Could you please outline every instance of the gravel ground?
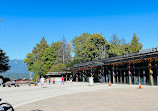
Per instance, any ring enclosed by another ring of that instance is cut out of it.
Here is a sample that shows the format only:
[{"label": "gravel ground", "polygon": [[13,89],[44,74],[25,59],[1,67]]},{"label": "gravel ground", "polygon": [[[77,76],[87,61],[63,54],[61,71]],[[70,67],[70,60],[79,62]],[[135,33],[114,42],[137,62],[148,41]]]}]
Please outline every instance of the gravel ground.
[{"label": "gravel ground", "polygon": [[89,110],[96,111],[101,111],[105,110],[110,111],[131,111],[135,110],[152,111],[158,111],[158,107],[157,102],[158,104],[158,87],[145,86],[141,86],[144,88],[142,89],[138,89],[138,85],[124,85],[116,84],[109,87],[108,84],[100,84],[98,83],[93,86],[89,86],[88,83],[65,83],[65,85],[58,84],[46,86],[44,87],[39,86],[35,87],[24,86],[17,88],[12,87],[10,88],[0,88],[0,97],[3,98],[3,101],[11,103],[14,107],[16,111],[49,111],[68,111],[72,110],[79,111],[85,111]]}]

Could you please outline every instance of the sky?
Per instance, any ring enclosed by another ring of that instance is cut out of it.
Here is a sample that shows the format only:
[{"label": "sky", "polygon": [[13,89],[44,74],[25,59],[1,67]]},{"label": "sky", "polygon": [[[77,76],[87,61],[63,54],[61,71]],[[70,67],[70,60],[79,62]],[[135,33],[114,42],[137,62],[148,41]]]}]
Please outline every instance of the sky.
[{"label": "sky", "polygon": [[0,20],[1,18],[0,27],[0,48],[4,50],[10,59],[24,59],[28,53],[32,52],[31,51],[42,38],[44,36],[48,43],[49,44],[61,40],[64,36],[68,42],[72,40],[75,37],[80,35],[84,32],[93,33],[102,33],[108,42],[114,33],[120,38],[124,38],[128,44],[132,38],[135,32],[140,41],[143,45],[143,49],[151,48],[158,46],[158,38],[157,34],[158,30],[158,1],[154,0],[0,0]]}]

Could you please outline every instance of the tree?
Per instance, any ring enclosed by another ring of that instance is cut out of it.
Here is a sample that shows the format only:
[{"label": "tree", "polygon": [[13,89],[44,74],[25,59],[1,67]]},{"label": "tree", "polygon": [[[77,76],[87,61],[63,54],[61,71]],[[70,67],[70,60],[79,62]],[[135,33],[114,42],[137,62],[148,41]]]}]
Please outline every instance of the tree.
[{"label": "tree", "polygon": [[34,46],[33,53],[37,59],[38,60],[42,60],[42,57],[47,47],[48,49],[49,45],[48,45],[46,40],[45,39],[43,35],[43,37],[39,44],[38,45],[37,43],[35,48]]},{"label": "tree", "polygon": [[34,54],[32,53],[28,53],[26,56],[26,57],[23,62],[26,63],[27,63],[27,70],[31,71],[29,72],[34,72],[34,63],[36,60],[36,58]]},{"label": "tree", "polygon": [[91,35],[88,33],[83,33],[82,35],[78,36],[75,37],[72,41],[73,51],[75,54],[75,60],[78,60],[78,62],[83,62],[85,58],[84,56],[86,55],[84,55],[85,51],[85,44],[88,38],[90,38]]},{"label": "tree", "polygon": [[101,34],[98,33],[94,34],[94,33],[90,36],[91,37],[87,39],[84,45],[85,50],[84,53],[85,58],[83,58],[87,61],[90,61],[98,59],[102,59],[99,57],[101,57],[99,51],[101,47],[102,46],[106,46],[107,41],[105,39]]},{"label": "tree", "polygon": [[60,42],[53,42],[50,47],[46,49],[42,57],[42,60],[44,63],[43,69],[45,73],[49,71],[52,66],[53,65],[58,63],[58,60],[57,59],[59,58],[57,52],[57,51],[59,48],[59,46]]},{"label": "tree", "polygon": [[65,64],[66,51],[66,44],[67,42],[64,36],[63,37],[63,38],[61,42],[63,43],[61,44],[60,48],[62,56],[62,63]]},{"label": "tree", "polygon": [[71,62],[72,60],[72,54],[71,56],[72,51],[72,47],[71,42],[68,42],[66,45],[66,49],[65,60],[65,64],[67,64]]},{"label": "tree", "polygon": [[66,64],[70,62],[72,57],[71,56],[72,48],[71,47],[71,43],[69,42],[67,43],[64,37],[63,40],[58,42],[58,47],[57,45],[58,49],[56,50],[57,58],[58,56],[57,60],[57,64],[58,63]]},{"label": "tree", "polygon": [[68,64],[68,66],[72,66],[72,65],[77,63],[89,61],[93,60],[106,58],[109,57],[108,51],[109,49],[109,44],[102,35],[102,32],[101,34],[97,33],[95,34],[94,32],[91,36],[89,33],[83,33],[82,35],[75,37],[76,38],[72,40],[73,50],[73,51],[75,54],[74,58],[73,56],[73,60],[72,62]]},{"label": "tree", "polygon": [[114,33],[110,41],[110,46],[109,53],[110,57],[121,55],[122,55],[121,50],[122,46],[121,48],[121,41]]},{"label": "tree", "polygon": [[129,52],[132,53],[137,52],[142,49],[143,46],[140,42],[139,44],[139,39],[136,35],[135,32],[134,34],[129,47]]},{"label": "tree", "polygon": [[43,37],[39,44],[36,44],[36,48],[35,46],[34,49],[33,48],[32,53],[28,53],[26,57],[23,62],[26,63],[27,63],[28,69],[30,72],[34,72],[36,76],[37,77],[38,77],[45,74],[46,72],[46,66],[44,67],[43,68],[44,64],[44,59],[42,59],[43,56],[45,51],[46,51],[47,48],[49,48],[49,44],[48,46],[47,42],[44,37]]},{"label": "tree", "polygon": [[58,50],[58,42],[53,42],[50,47],[46,49],[43,55],[42,60],[43,60],[45,64],[50,65],[56,64],[57,63],[56,59],[58,58],[57,55],[56,51]]},{"label": "tree", "polygon": [[[45,74],[49,71],[62,71],[61,69],[72,66],[77,63],[90,61],[95,60],[102,59],[115,56],[122,55],[139,51],[142,47],[142,45],[139,41],[138,37],[134,34],[134,35],[130,43],[126,43],[124,39],[120,40],[115,34],[108,43],[105,38],[105,37],[102,36],[102,32],[101,34],[97,33],[93,33],[91,36],[89,33],[84,33],[79,36],[75,37],[71,42],[67,42],[64,37],[61,41],[53,42],[50,47],[44,37],[42,39],[39,44],[36,44],[36,47],[33,48],[32,53],[28,53],[25,59],[24,58],[24,63],[27,63],[29,72],[34,72],[34,78],[40,77],[40,76]],[[72,47],[73,49],[74,57],[72,57]]]},{"label": "tree", "polygon": [[121,50],[122,55],[129,54],[130,52],[129,53],[130,46],[129,48],[130,44],[128,43],[124,44],[123,43]]},{"label": "tree", "polygon": [[66,65],[61,63],[60,63],[53,65],[50,70],[50,72],[58,72],[62,71],[62,69],[66,68]]},{"label": "tree", "polygon": [[0,50],[0,73],[4,72],[10,69],[9,62],[9,57],[5,55],[7,54],[1,49]]}]

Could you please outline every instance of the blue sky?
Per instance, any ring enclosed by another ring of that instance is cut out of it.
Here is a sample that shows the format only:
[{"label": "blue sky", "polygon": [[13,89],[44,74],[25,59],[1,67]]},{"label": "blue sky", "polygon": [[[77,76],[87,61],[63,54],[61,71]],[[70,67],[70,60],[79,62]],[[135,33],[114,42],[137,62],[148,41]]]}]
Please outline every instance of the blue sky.
[{"label": "blue sky", "polygon": [[115,34],[121,38],[125,38],[127,43],[131,40],[134,32],[139,37],[140,41],[144,45],[143,47],[144,49],[158,46],[158,38],[157,34],[158,24],[158,1],[154,0],[120,0],[65,0],[28,0],[0,0],[0,19],[2,20],[0,23],[0,46],[7,54],[11,59],[24,59],[26,56],[41,39],[44,35],[49,44],[58,40],[61,40],[63,36],[69,41],[75,37],[80,35],[84,32],[95,33],[101,33],[102,31],[104,37],[109,41],[113,34]]}]

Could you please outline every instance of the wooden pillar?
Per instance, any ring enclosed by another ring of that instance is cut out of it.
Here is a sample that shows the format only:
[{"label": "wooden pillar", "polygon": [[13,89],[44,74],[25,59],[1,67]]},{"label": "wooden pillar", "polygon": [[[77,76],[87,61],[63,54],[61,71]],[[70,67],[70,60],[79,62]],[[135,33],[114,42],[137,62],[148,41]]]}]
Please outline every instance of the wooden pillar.
[{"label": "wooden pillar", "polygon": [[114,70],[114,66],[112,66],[112,70],[113,80],[113,84],[116,84],[115,74]]},{"label": "wooden pillar", "polygon": [[148,61],[148,67],[149,71],[150,83],[152,87],[153,85],[153,79],[151,67],[151,60]]},{"label": "wooden pillar", "polygon": [[78,72],[76,75],[76,82],[78,82]]},{"label": "wooden pillar", "polygon": [[140,69],[138,69],[138,70],[139,82],[141,82],[140,77]]},{"label": "wooden pillar", "polygon": [[102,81],[102,77],[101,70],[99,70],[100,74],[99,72],[98,79],[101,83]]},{"label": "wooden pillar", "polygon": [[104,72],[104,66],[102,66],[102,83],[106,82],[105,81]]},{"label": "wooden pillar", "polygon": [[122,84],[122,70],[120,70],[120,84]]},{"label": "wooden pillar", "polygon": [[67,71],[66,73],[66,82],[67,80]]},{"label": "wooden pillar", "polygon": [[85,71],[83,69],[83,82],[85,82]]},{"label": "wooden pillar", "polygon": [[117,83],[119,83],[118,73],[118,69],[117,72]]},{"label": "wooden pillar", "polygon": [[126,84],[126,72],[124,72],[124,84]]},{"label": "wooden pillar", "polygon": [[134,84],[139,84],[139,73],[137,77],[136,75],[136,71],[135,68],[133,73],[134,79]]},{"label": "wooden pillar", "polygon": [[93,72],[91,67],[91,77],[93,77]]},{"label": "wooden pillar", "polygon": [[106,69],[106,76],[105,74],[106,78],[106,83],[108,83],[108,79],[107,70],[107,66]]},{"label": "wooden pillar", "polygon": [[145,71],[143,71],[143,73],[144,85],[146,85],[146,80]]},{"label": "wooden pillar", "polygon": [[131,75],[130,68],[130,64],[128,64],[128,71],[129,81],[129,85],[131,85]]}]

